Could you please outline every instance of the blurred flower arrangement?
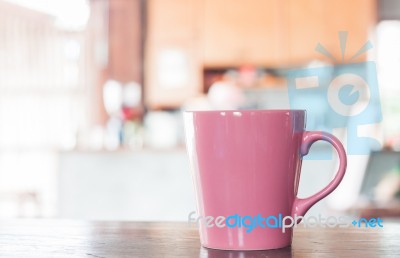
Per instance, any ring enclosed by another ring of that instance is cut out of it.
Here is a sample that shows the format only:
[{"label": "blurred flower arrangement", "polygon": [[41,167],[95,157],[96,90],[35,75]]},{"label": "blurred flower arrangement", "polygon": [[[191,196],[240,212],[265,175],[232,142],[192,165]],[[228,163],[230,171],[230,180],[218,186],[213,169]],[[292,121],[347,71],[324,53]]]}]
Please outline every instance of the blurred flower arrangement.
[{"label": "blurred flower arrangement", "polygon": [[142,113],[143,111],[141,105],[142,95],[141,86],[135,82],[130,82],[124,85],[120,82],[114,80],[110,80],[105,83],[103,90],[103,100],[106,112],[109,116],[106,126],[104,138],[104,147],[108,150],[115,150],[121,147],[126,147],[134,149],[141,148],[143,144],[143,132],[141,120]]}]

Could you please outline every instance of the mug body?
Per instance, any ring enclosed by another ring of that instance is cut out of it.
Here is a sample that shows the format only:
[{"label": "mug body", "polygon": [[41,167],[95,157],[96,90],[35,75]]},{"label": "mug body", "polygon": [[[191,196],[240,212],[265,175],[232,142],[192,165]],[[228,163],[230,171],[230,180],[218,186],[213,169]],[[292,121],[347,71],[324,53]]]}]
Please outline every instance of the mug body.
[{"label": "mug body", "polygon": [[292,228],[282,229],[282,218],[291,215],[292,208],[297,192],[300,175],[301,163],[300,147],[305,126],[305,110],[241,110],[239,111],[201,111],[185,112],[184,116],[187,148],[193,176],[197,201],[197,215],[194,219],[199,225],[200,239],[203,246],[209,248],[229,250],[258,250],[280,248],[291,245],[292,235]]}]

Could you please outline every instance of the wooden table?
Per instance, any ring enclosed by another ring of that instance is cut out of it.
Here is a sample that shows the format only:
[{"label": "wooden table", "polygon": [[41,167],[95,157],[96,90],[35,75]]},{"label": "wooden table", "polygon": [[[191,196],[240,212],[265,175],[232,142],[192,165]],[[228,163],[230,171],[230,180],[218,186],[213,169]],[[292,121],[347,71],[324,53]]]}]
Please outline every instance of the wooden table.
[{"label": "wooden table", "polygon": [[85,257],[89,258],[114,257],[219,257],[239,258],[252,257],[400,257],[400,223],[385,223],[383,228],[360,229],[356,228],[323,228],[311,229],[299,228],[295,229],[293,247],[266,251],[257,251],[243,252],[211,250],[200,246],[197,230],[186,223],[167,222],[163,223],[125,222],[92,222],[57,220],[13,220],[11,221],[0,221],[0,257],[49,257],[53,258],[62,257]]}]

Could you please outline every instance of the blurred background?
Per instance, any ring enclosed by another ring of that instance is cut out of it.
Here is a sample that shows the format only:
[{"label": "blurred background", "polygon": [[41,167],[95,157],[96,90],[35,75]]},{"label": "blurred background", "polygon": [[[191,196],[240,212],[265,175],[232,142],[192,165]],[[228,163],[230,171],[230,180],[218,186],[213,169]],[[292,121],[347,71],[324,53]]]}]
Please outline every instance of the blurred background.
[{"label": "blurred background", "polygon": [[[383,117],[383,121],[364,130],[380,141],[382,148],[372,150],[370,155],[349,155],[349,168],[343,183],[334,194],[314,207],[309,213],[336,214],[348,213],[363,216],[400,217],[400,95],[400,2],[392,0],[324,0],[89,0],[0,0],[0,217],[72,218],[104,220],[186,220],[189,213],[196,208],[189,167],[185,151],[181,111],[185,109],[281,109],[290,107],[287,86],[287,73],[290,69],[324,66],[339,69],[369,40],[375,47],[350,61],[361,64],[368,60],[376,61]],[[298,194],[301,198],[311,195],[328,183],[334,174],[337,165],[335,160],[305,160]],[[319,103],[318,115],[307,122],[322,131],[330,121],[324,114],[329,105],[316,96],[310,99]],[[347,49],[343,59],[338,36],[339,31],[348,31]],[[310,152],[330,152],[329,145],[316,144]],[[330,54],[324,55],[315,50],[319,42]],[[334,134],[345,142],[343,130],[338,129]]]}]

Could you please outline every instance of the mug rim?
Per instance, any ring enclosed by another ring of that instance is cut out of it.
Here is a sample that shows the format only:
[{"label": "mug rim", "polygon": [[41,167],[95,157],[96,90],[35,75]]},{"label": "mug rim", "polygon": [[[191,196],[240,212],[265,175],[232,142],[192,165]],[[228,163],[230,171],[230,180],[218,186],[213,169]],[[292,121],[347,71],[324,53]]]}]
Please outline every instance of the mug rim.
[{"label": "mug rim", "polygon": [[187,113],[212,113],[229,112],[233,113],[234,112],[241,112],[248,113],[252,112],[257,113],[282,113],[293,112],[297,113],[298,112],[302,112],[306,113],[306,110],[304,109],[242,109],[232,109],[230,110],[185,110],[182,112]]}]

